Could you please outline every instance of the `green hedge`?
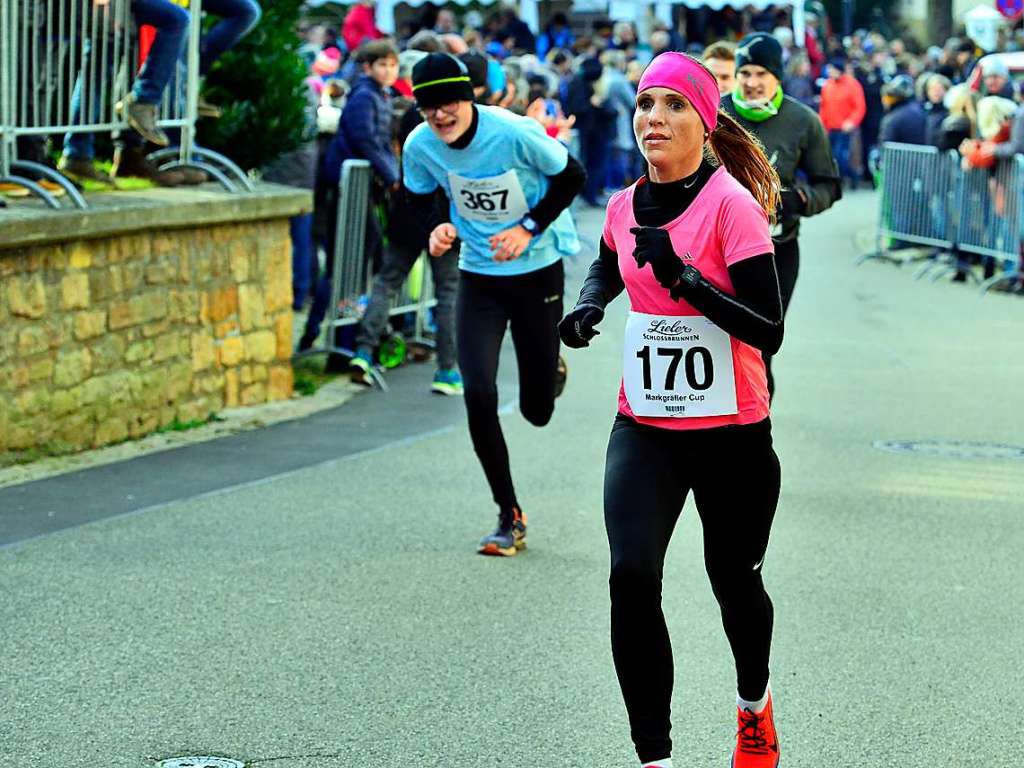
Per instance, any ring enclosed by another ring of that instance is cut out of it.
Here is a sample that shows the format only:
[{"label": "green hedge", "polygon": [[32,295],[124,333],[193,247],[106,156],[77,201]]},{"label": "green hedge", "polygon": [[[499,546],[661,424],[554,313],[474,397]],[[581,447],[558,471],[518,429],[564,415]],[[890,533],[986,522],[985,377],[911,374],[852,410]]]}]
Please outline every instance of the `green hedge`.
[{"label": "green hedge", "polygon": [[197,138],[200,145],[226,155],[246,170],[265,167],[282,154],[296,147],[303,141],[305,129],[306,85],[307,69],[298,52],[301,43],[295,31],[302,0],[259,0],[264,14],[255,29],[236,46],[218,60],[206,78],[203,94],[208,101],[222,108],[224,114],[218,119],[200,119]]}]

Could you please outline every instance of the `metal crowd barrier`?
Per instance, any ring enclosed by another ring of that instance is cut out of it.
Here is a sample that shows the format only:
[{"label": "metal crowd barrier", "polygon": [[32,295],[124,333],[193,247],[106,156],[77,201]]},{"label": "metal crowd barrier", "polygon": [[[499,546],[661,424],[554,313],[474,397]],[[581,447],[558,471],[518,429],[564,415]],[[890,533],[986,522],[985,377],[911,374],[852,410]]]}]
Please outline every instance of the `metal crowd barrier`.
[{"label": "metal crowd barrier", "polygon": [[880,166],[879,224],[876,233],[876,251],[860,257],[858,264],[874,257],[905,263],[889,255],[890,250],[912,246],[930,246],[934,249],[925,256],[928,261],[917,273],[918,279],[929,275],[933,282],[948,273],[965,270],[964,252],[996,260],[1005,270],[980,284],[983,293],[1002,281],[1020,277],[1021,244],[1024,238],[1024,156],[1000,162],[992,172],[986,169],[963,170],[958,152],[941,152],[935,147],[888,143],[882,147]]},{"label": "metal crowd barrier", "polygon": [[[136,73],[137,37],[130,12],[131,0],[0,0],[0,181],[20,184],[55,209],[61,206],[56,198],[29,177],[41,177],[63,186],[72,205],[84,209],[88,204],[70,181],[49,167],[18,157],[17,140],[22,137],[43,137],[56,134],[130,131],[127,120],[115,107],[130,91]],[[199,82],[199,49],[202,13],[201,0],[191,0],[187,50],[165,90],[157,124],[162,128],[180,130],[180,143],[149,155],[163,169],[186,166],[202,169],[230,191],[255,189],[245,173],[228,158],[195,145]],[[72,110],[73,95],[79,107]]]},{"label": "metal crowd barrier", "polygon": [[861,257],[861,262],[871,258],[890,258],[888,244],[892,242],[941,248],[954,247],[955,227],[954,205],[955,201],[957,164],[954,153],[942,153],[936,147],[888,143],[882,146],[880,165],[879,223],[876,232],[876,251]]},{"label": "metal crowd barrier", "polygon": [[[333,269],[327,316],[322,324],[320,339],[307,353],[336,352],[350,357],[355,350],[335,344],[335,329],[358,324],[372,289],[372,266],[365,253],[365,238],[372,173],[370,162],[363,160],[347,160],[343,162],[339,183]],[[423,253],[419,269],[414,269],[388,313],[392,317],[415,312],[415,328],[413,341],[429,346],[424,336],[428,311],[436,305],[430,268],[425,262],[427,256]],[[387,389],[382,377],[372,370],[371,375],[382,389]]]},{"label": "metal crowd barrier", "polygon": [[962,173],[961,192],[957,207],[961,213],[957,243],[960,250],[994,259],[997,267],[996,274],[981,284],[981,291],[985,292],[998,283],[1020,277],[1021,244],[1024,239],[1024,218],[1022,208],[1024,192],[1024,157],[1017,155],[1010,161],[1000,161],[992,173],[985,169],[971,169]]}]

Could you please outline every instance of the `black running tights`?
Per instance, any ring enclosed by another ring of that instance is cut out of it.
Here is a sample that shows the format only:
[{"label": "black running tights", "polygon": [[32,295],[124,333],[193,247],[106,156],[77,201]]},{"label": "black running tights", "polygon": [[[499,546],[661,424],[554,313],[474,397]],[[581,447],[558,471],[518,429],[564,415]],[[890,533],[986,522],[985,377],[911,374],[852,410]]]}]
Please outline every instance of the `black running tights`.
[{"label": "black running tights", "polygon": [[518,365],[520,411],[529,422],[537,426],[546,425],[553,414],[559,341],[557,325],[562,316],[564,280],[563,264],[559,262],[527,274],[497,277],[461,271],[456,311],[457,353],[464,384],[464,395],[473,446],[485,472],[495,503],[505,510],[518,505],[511,477],[508,453],[498,417],[497,374],[500,350],[506,329],[510,328]]},{"label": "black running tights", "polygon": [[740,696],[751,701],[761,698],[768,683],[773,607],[762,583],[761,570],[780,490],[780,467],[772,445],[770,422],[692,431],[661,429],[638,424],[628,416],[617,416],[607,450],[604,494],[606,527],[610,546],[611,639],[614,662],[629,717],[632,738],[642,763],[671,756],[670,711],[673,680],[672,649],[661,605],[663,562],[673,530],[691,488],[702,525],[705,566],[734,658]]}]

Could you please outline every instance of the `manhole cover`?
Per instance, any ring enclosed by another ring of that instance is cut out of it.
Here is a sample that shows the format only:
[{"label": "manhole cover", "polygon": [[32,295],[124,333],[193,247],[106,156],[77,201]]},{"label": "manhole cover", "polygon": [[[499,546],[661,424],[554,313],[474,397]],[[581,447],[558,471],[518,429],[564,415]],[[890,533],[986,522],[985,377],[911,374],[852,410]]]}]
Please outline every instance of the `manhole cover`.
[{"label": "manhole cover", "polygon": [[882,450],[898,453],[911,453],[955,459],[981,459],[985,460],[1000,459],[1024,460],[1024,447],[997,444],[964,442],[912,441],[877,441],[872,445]]},{"label": "manhole cover", "polygon": [[162,760],[159,764],[159,768],[244,768],[243,762],[228,758],[208,756],[187,756],[185,757],[178,757]]}]

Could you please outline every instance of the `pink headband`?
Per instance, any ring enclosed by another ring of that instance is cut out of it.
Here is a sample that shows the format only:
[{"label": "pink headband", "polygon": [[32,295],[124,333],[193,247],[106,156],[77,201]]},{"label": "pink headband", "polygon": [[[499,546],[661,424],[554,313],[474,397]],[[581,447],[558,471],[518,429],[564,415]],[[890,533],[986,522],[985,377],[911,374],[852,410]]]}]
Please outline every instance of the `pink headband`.
[{"label": "pink headband", "polygon": [[645,70],[639,82],[638,92],[655,87],[664,87],[680,93],[693,105],[708,131],[712,131],[716,128],[720,98],[716,80],[712,74],[694,58],[678,52],[666,52],[655,57]]}]

